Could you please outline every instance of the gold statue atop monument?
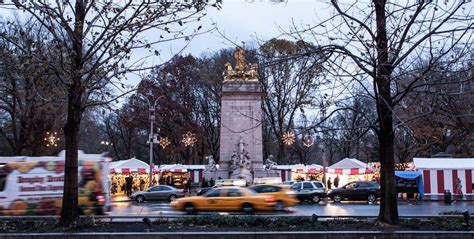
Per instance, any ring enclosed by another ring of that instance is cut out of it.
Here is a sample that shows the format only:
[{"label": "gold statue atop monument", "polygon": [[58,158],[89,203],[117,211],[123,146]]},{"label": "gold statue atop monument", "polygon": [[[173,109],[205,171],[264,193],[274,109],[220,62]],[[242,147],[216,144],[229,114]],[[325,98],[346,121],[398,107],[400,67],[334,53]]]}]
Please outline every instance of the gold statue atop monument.
[{"label": "gold statue atop monument", "polygon": [[239,47],[238,46],[236,50],[234,50],[233,55],[236,61],[235,69],[233,69],[231,63],[227,62],[224,66],[226,67],[226,70],[223,75],[224,75],[224,81],[237,80],[257,80],[258,72],[258,67],[255,63],[250,66],[246,63],[245,56],[245,52],[243,48]]}]

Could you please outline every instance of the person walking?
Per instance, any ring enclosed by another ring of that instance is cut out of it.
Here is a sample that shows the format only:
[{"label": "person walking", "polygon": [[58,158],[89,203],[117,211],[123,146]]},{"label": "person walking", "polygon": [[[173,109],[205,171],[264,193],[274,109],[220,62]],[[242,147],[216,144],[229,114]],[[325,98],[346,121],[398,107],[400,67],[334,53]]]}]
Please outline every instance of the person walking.
[{"label": "person walking", "polygon": [[209,187],[208,183],[205,178],[203,178],[201,187],[204,188],[205,188]]},{"label": "person walking", "polygon": [[127,196],[131,196],[132,192],[132,187],[133,179],[130,175],[125,179],[126,181],[126,194]]},{"label": "person walking", "polygon": [[331,177],[329,177],[327,181],[327,188],[330,190],[332,187]]},{"label": "person walking", "polygon": [[216,184],[215,183],[212,177],[209,181],[209,186],[212,187]]},{"label": "person walking", "polygon": [[334,180],[334,187],[337,188],[338,188],[339,184],[339,177],[337,174],[336,177]]},{"label": "person walking", "polygon": [[454,192],[455,195],[458,200],[462,200],[463,196],[462,189],[462,183],[460,179],[461,178],[457,178],[456,180]]}]

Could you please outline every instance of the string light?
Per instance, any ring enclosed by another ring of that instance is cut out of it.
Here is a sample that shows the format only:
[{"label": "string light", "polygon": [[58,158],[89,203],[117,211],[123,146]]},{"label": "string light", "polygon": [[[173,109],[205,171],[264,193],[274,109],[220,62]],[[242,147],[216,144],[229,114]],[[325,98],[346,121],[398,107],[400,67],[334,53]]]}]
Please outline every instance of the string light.
[{"label": "string light", "polygon": [[171,144],[171,142],[168,137],[161,137],[159,141],[160,146],[164,149]]},{"label": "string light", "polygon": [[303,138],[303,146],[307,147],[307,148],[311,147],[314,143],[315,140],[314,139],[311,135],[305,135]]},{"label": "string light", "polygon": [[194,145],[197,141],[197,140],[194,133],[188,132],[185,134],[183,134],[183,138],[182,141],[186,147],[190,146],[194,146]]},{"label": "string light", "polygon": [[292,132],[286,131],[288,132],[283,133],[282,138],[283,143],[287,145],[293,145],[295,143],[296,139],[295,134]]},{"label": "string light", "polygon": [[52,132],[54,133],[47,132],[46,135],[47,135],[44,139],[45,142],[47,147],[55,147],[59,146],[57,144],[60,139],[61,138],[57,137],[57,132]]}]

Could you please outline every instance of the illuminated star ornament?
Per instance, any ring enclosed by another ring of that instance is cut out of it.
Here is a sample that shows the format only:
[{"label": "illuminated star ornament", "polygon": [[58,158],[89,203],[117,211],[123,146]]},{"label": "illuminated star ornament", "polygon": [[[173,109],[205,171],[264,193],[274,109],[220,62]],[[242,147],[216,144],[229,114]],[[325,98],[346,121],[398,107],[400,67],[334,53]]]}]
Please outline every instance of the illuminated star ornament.
[{"label": "illuminated star ornament", "polygon": [[159,141],[160,146],[164,149],[171,144],[171,143],[168,137],[161,137]]},{"label": "illuminated star ornament", "polygon": [[57,137],[57,132],[52,132],[54,133],[47,132],[47,134],[45,138],[44,139],[45,142],[47,147],[55,147],[59,146],[57,144],[60,139],[61,138]]},{"label": "illuminated star ornament", "polygon": [[305,135],[303,138],[303,146],[307,147],[307,148],[311,147],[314,143],[314,138],[310,135]]},{"label": "illuminated star ornament", "polygon": [[183,138],[182,141],[186,147],[191,146],[193,146],[197,141],[197,140],[194,133],[188,132],[185,134],[183,134]]},{"label": "illuminated star ornament", "polygon": [[288,132],[283,133],[282,138],[283,143],[287,145],[293,145],[295,143],[296,139],[295,134],[292,132],[286,131]]}]

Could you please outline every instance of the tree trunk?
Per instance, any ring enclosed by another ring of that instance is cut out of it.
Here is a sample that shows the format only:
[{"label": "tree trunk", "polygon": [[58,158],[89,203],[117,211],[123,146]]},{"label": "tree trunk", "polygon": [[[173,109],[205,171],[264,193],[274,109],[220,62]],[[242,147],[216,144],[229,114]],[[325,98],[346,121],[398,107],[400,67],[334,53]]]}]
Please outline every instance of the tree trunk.
[{"label": "tree trunk", "polygon": [[60,223],[64,226],[68,227],[74,225],[79,217],[78,204],[78,148],[80,124],[82,116],[81,97],[77,92],[78,90],[72,88],[69,93],[67,119],[64,130],[65,136],[65,147],[66,151],[65,166],[65,176],[63,197],[61,214]]},{"label": "tree trunk", "polygon": [[82,100],[84,89],[82,82],[84,71],[83,50],[85,9],[86,5],[85,0],[77,0],[75,3],[75,16],[74,31],[72,35],[69,35],[72,45],[72,60],[71,65],[72,73],[71,78],[72,82],[68,89],[68,101],[67,118],[64,130],[66,140],[65,147],[66,151],[63,200],[61,213],[60,224],[67,227],[74,226],[79,218],[78,197],[78,148],[80,133],[79,134],[83,110],[83,104]]},{"label": "tree trunk", "polygon": [[376,41],[377,45],[377,56],[376,73],[374,83],[378,94],[376,99],[379,122],[378,141],[379,139],[379,154],[381,165],[381,200],[378,220],[382,222],[394,225],[399,223],[395,183],[394,146],[393,117],[392,109],[391,86],[390,88],[392,67],[389,63],[388,52],[387,34],[386,29],[386,19],[385,10],[386,0],[374,0],[375,9],[376,13],[377,31]]}]

